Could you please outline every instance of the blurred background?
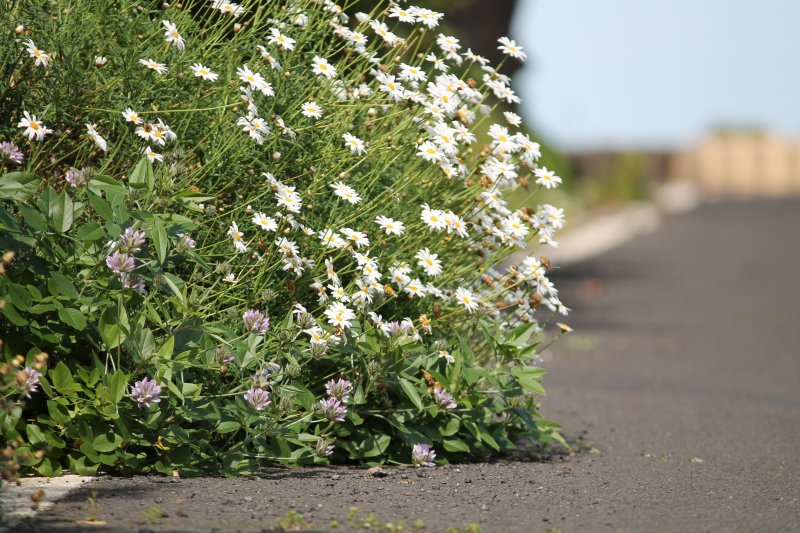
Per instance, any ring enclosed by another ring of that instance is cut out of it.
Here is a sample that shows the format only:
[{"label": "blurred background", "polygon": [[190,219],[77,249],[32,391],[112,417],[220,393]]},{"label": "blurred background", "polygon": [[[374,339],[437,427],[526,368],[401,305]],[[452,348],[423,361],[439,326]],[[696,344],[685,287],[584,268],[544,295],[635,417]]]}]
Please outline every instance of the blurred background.
[{"label": "blurred background", "polygon": [[668,2],[570,0],[430,0],[420,3],[446,13],[449,26],[441,29],[459,36],[463,45],[497,62],[496,36],[509,35],[524,47],[529,57],[523,66],[505,63],[503,71],[514,76],[514,88],[524,101],[517,111],[546,150],[543,163],[565,177],[564,201],[573,215],[606,206],[653,198],[664,184],[691,186],[706,198],[799,195],[800,189],[800,77],[796,55],[800,47],[800,33],[794,30],[800,15],[800,2],[793,0],[672,0]]}]

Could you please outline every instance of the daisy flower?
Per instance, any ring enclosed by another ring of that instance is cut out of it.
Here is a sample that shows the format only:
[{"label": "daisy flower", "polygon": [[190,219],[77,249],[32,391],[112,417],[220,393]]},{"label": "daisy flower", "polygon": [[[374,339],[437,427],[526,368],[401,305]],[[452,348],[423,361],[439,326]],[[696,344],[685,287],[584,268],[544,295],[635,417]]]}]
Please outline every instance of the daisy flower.
[{"label": "daisy flower", "polygon": [[357,192],[351,187],[350,187],[341,181],[335,183],[330,185],[333,188],[336,195],[352,204],[357,204],[361,202],[361,198]]},{"label": "daisy flower", "polygon": [[366,235],[362,232],[350,229],[351,228],[342,228],[340,231],[347,239],[353,242],[356,246],[356,248],[360,248],[364,246],[369,246],[370,242]]},{"label": "daisy flower", "polygon": [[460,304],[471,313],[478,309],[478,304],[477,300],[471,291],[467,289],[459,286],[456,290],[455,297],[459,304]]},{"label": "daisy flower", "polygon": [[429,9],[423,8],[417,8],[415,13],[417,20],[430,29],[434,28],[438,25],[439,21],[443,16],[442,13],[435,12]]},{"label": "daisy flower", "polygon": [[524,61],[527,56],[522,47],[516,44],[516,42],[512,40],[507,37],[502,37],[497,40],[501,45],[497,48],[504,54]]},{"label": "daisy flower", "polygon": [[418,259],[418,265],[424,270],[427,275],[434,277],[440,275],[442,272],[442,264],[440,260],[438,260],[438,255],[430,253],[427,247],[417,252],[414,258]]},{"label": "daisy flower", "polygon": [[23,111],[24,117],[20,121],[17,126],[25,129],[23,133],[30,140],[34,140],[34,138],[39,141],[43,140],[46,135],[53,133],[53,130],[46,127],[42,121],[38,120],[35,115],[30,115],[27,111]]},{"label": "daisy flower", "polygon": [[308,118],[312,118],[321,119],[323,111],[317,104],[316,102],[313,101],[302,104],[302,114]]},{"label": "daisy flower", "polygon": [[107,143],[105,139],[98,133],[94,124],[86,123],[87,133],[89,137],[95,144],[98,148],[104,152],[108,151],[107,150]]},{"label": "daisy flower", "polygon": [[152,150],[150,146],[146,146],[142,151],[147,157],[151,163],[156,161],[163,162],[164,156]]},{"label": "daisy flower", "polygon": [[438,230],[445,229],[446,225],[445,214],[442,210],[432,209],[427,204],[423,204],[422,207],[421,220],[433,230]]},{"label": "daisy flower", "polygon": [[175,46],[180,50],[185,50],[185,41],[183,37],[179,33],[176,25],[167,20],[162,20],[162,24],[165,30],[164,35],[167,42],[171,43]]},{"label": "daisy flower", "polygon": [[127,122],[131,122],[135,124],[141,124],[143,121],[135,111],[130,108],[126,108],[122,113],[122,115]]},{"label": "daisy flower", "polygon": [[282,34],[281,34],[279,30],[275,28],[271,28],[270,31],[271,35],[267,39],[269,43],[278,46],[280,50],[285,51],[290,51],[294,49],[296,41]]},{"label": "daisy flower", "polygon": [[220,12],[232,15],[234,18],[238,16],[243,13],[244,9],[239,5],[235,3],[222,0],[212,0],[212,8],[220,11]]},{"label": "daisy flower", "polygon": [[215,73],[208,68],[199,63],[194,63],[190,68],[196,77],[200,77],[205,80],[214,82],[218,79],[219,75]]},{"label": "daisy flower", "polygon": [[430,141],[424,141],[418,148],[417,155],[430,162],[437,163],[441,162],[443,159],[443,155],[434,143]]},{"label": "daisy flower", "polygon": [[415,278],[409,281],[403,288],[411,297],[424,297],[426,293],[425,290],[425,286],[420,280]]},{"label": "daisy flower", "polygon": [[168,71],[166,64],[158,63],[150,59],[140,59],[139,63],[143,65],[149,69],[154,71],[160,74],[164,74]]},{"label": "daisy flower", "polygon": [[399,236],[403,234],[405,230],[404,225],[402,222],[380,215],[376,217],[375,222],[377,224],[382,228],[387,235],[397,235]]},{"label": "daisy flower", "polygon": [[401,71],[398,77],[402,80],[414,81],[419,82],[423,82],[426,80],[426,76],[425,72],[418,67],[404,63],[400,63],[400,69]]},{"label": "daisy flower", "polygon": [[538,184],[543,186],[547,189],[555,188],[562,183],[562,179],[553,172],[549,170],[545,167],[542,167],[535,170],[534,175],[538,178],[534,181]]},{"label": "daisy flower", "polygon": [[346,329],[351,327],[351,323],[355,318],[355,313],[340,302],[338,301],[331,304],[324,312],[324,313],[328,319],[328,324]]},{"label": "daisy flower", "polygon": [[522,118],[517,114],[512,112],[506,111],[502,113],[504,117],[509,124],[518,128],[521,124]]},{"label": "daisy flower", "polygon": [[342,136],[345,142],[345,146],[349,147],[352,153],[362,154],[366,152],[365,147],[364,141],[356,137],[349,133],[342,134]]},{"label": "daisy flower", "polygon": [[247,247],[243,241],[244,235],[239,229],[237,224],[234,220],[229,228],[227,235],[231,237],[236,251],[239,252],[243,252],[247,251]]},{"label": "daisy flower", "polygon": [[253,214],[252,222],[261,228],[268,231],[276,231],[278,226],[276,220],[271,217],[266,216],[263,212],[257,212]]},{"label": "daisy flower", "polygon": [[263,143],[263,135],[269,134],[270,130],[262,118],[252,116],[245,117],[240,117],[237,121],[237,125],[241,126],[243,130],[248,133],[250,137],[256,141],[259,145]]},{"label": "daisy flower", "polygon": [[319,238],[323,245],[323,246],[331,248],[342,248],[346,243],[339,234],[330,229],[326,229],[319,233]]},{"label": "daisy flower", "polygon": [[28,39],[25,44],[27,50],[31,58],[35,59],[35,66],[39,66],[48,67],[49,61],[53,60],[49,54],[39,49],[31,39]]},{"label": "daisy flower", "polygon": [[390,10],[388,16],[391,18],[397,18],[401,22],[412,24],[416,22],[416,18],[413,10],[401,8],[400,6],[394,5]]},{"label": "daisy flower", "polygon": [[319,76],[323,76],[328,79],[334,78],[337,74],[336,68],[331,65],[326,59],[319,56],[314,56],[312,63],[312,68],[313,72]]}]

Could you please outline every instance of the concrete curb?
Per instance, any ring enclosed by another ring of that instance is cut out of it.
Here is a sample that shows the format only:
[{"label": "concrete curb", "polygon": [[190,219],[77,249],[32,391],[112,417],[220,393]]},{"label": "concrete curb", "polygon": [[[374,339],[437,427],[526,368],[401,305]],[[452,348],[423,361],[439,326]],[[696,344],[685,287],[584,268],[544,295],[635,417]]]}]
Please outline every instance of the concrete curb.
[{"label": "concrete curb", "polygon": [[666,215],[679,215],[695,209],[702,201],[700,193],[696,186],[688,182],[672,182],[663,185],[656,190],[652,202],[637,202],[629,204],[614,212],[595,216],[573,228],[569,228],[555,238],[559,241],[559,248],[540,249],[547,255],[555,266],[566,266],[586,260],[615,248],[639,236],[649,234],[657,230]]},{"label": "concrete curb", "polygon": [[[17,527],[21,522],[34,516],[37,512],[45,510],[50,507],[58,500],[63,498],[71,491],[83,484],[98,479],[94,477],[67,474],[63,476],[54,478],[28,477],[3,485],[3,489],[0,493],[0,515],[4,521],[0,525],[0,533],[19,531]],[[31,495],[41,489],[44,493],[37,506],[32,500]]]}]

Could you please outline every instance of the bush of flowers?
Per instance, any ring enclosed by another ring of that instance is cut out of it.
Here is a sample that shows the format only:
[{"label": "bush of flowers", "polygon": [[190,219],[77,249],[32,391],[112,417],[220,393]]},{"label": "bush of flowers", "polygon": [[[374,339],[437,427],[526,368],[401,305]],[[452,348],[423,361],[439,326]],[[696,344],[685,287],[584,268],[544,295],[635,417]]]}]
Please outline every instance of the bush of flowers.
[{"label": "bush of flowers", "polygon": [[[105,471],[249,474],[267,464],[297,465],[336,462],[425,465],[507,453],[523,442],[546,445],[560,439],[557,425],[538,416],[544,369],[538,366],[545,323],[566,310],[548,277],[549,261],[533,254],[509,265],[509,256],[539,242],[549,246],[564,223],[562,210],[545,203],[546,190],[559,185],[559,176],[536,163],[541,153],[507,106],[519,102],[507,76],[436,28],[442,15],[423,8],[376,1],[371,12],[352,15],[328,0],[163,3],[122,0],[57,2],[26,0],[0,5],[2,86],[0,92],[0,250],[4,253],[0,275],[0,334],[4,357],[1,420],[6,459],[43,475]],[[500,38],[498,45],[511,61],[526,58],[514,40]],[[503,196],[520,187],[523,201],[513,209]]]}]

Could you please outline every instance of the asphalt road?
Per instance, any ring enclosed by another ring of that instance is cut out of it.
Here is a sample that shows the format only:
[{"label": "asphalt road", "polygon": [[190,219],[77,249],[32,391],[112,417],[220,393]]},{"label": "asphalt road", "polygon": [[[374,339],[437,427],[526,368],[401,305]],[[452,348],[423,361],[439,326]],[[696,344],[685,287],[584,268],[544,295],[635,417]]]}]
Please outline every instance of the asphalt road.
[{"label": "asphalt road", "polygon": [[[351,506],[358,506],[360,518],[372,512],[379,523],[424,520],[426,532],[478,523],[484,532],[589,531],[800,531],[800,305],[800,200],[714,203],[667,221],[660,231],[557,274],[564,301],[571,305],[574,334],[548,351],[545,414],[564,423],[567,436],[580,437],[592,451],[544,462],[502,462],[444,467],[423,471],[391,470],[388,477],[372,478],[355,469],[275,470],[261,479],[102,479],[79,490],[24,527],[38,531],[257,531],[274,527],[276,519],[293,509],[305,516],[314,531],[360,531],[345,518]],[[96,524],[76,523],[91,515],[100,521]],[[86,499],[97,490],[94,508]]]}]

